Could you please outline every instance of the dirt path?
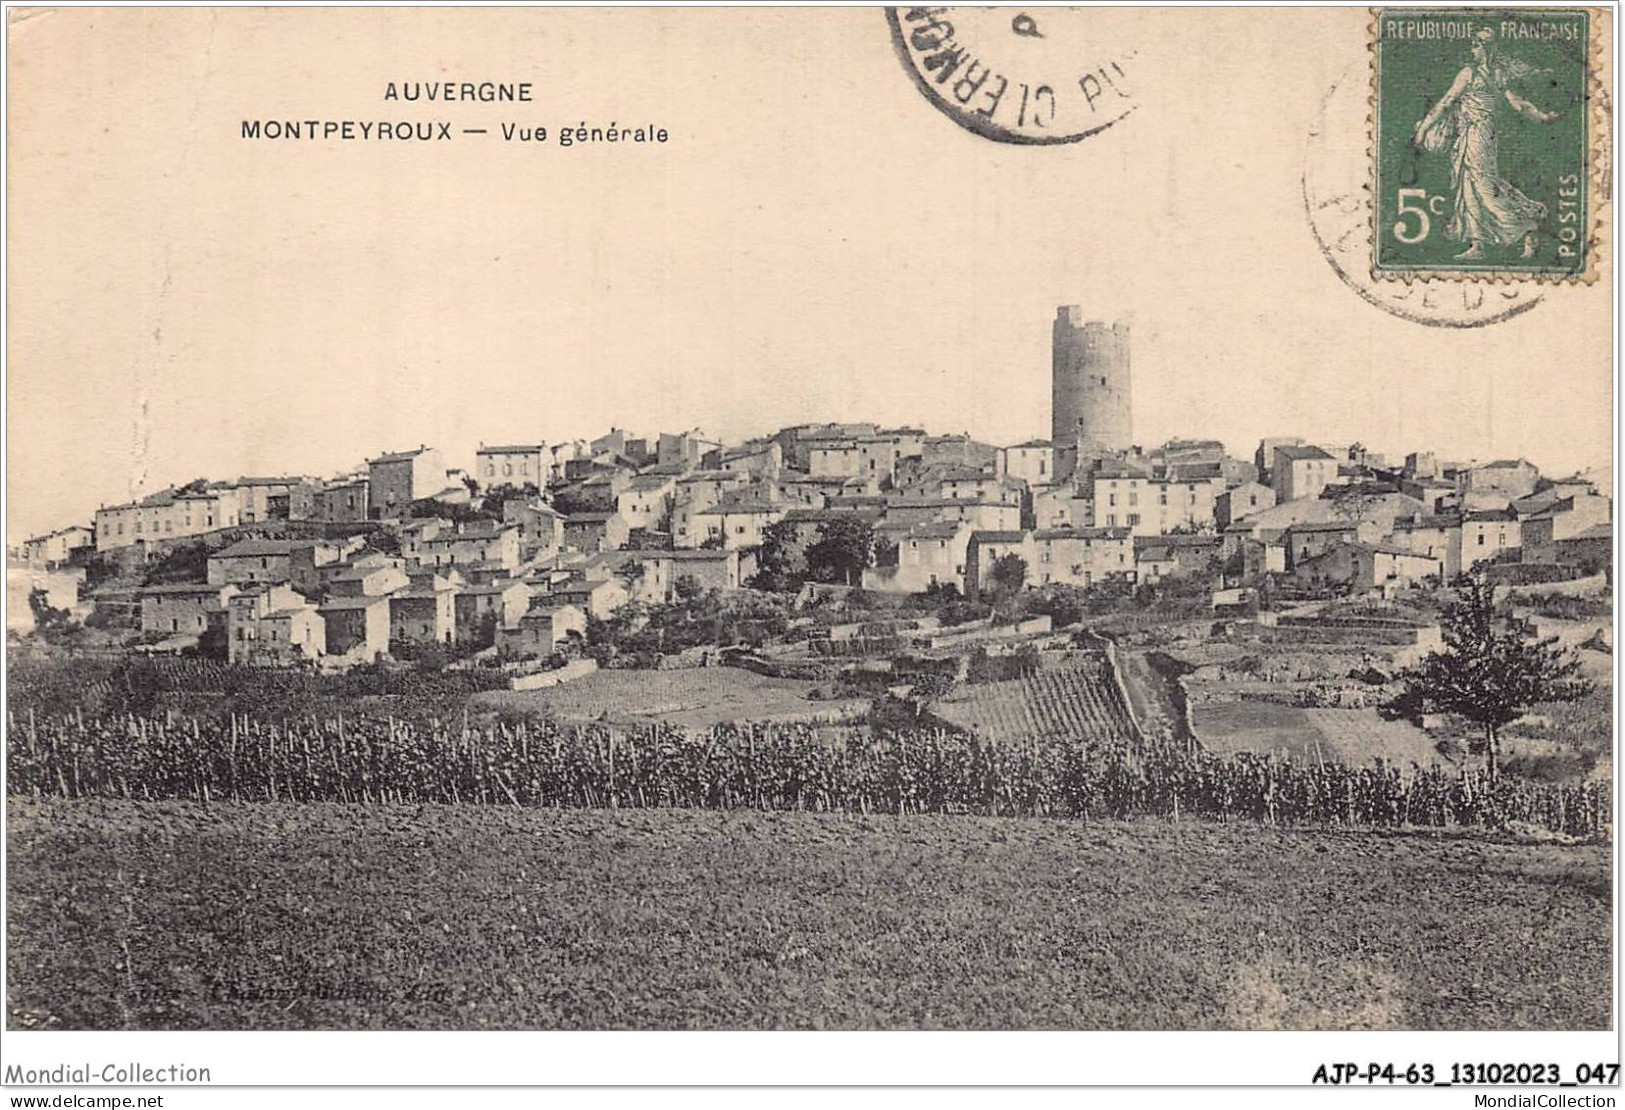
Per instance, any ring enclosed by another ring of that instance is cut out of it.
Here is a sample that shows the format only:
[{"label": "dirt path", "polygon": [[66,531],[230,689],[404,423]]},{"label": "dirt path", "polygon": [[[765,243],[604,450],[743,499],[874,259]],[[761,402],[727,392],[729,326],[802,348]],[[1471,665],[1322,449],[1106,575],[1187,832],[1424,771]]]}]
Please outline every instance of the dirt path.
[{"label": "dirt path", "polygon": [[1145,652],[1119,648],[1117,652],[1118,670],[1128,697],[1131,711],[1142,732],[1148,739],[1167,741],[1188,741],[1191,737],[1185,724],[1173,678],[1166,676],[1153,665]]}]

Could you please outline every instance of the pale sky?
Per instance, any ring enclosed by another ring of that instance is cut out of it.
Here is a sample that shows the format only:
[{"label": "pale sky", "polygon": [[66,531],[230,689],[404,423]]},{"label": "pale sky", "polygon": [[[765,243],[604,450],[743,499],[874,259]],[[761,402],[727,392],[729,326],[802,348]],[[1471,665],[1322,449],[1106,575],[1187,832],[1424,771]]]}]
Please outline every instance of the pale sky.
[{"label": "pale sky", "polygon": [[[1506,323],[1466,331],[1426,328],[1370,307],[1336,279],[1308,231],[1302,189],[1308,133],[1329,85],[1366,65],[1365,9],[1094,12],[1136,53],[1129,71],[1142,105],[1120,125],[1072,145],[1020,148],[971,135],[929,105],[903,70],[879,9],[63,10],[11,26],[8,527],[12,538],[88,518],[95,508],[199,476],[334,472],[380,451],[429,442],[466,467],[478,443],[593,438],[613,424],[643,435],[698,426],[731,440],[814,419],[907,422],[1005,444],[1048,432],[1050,325],[1058,303],[1133,322],[1135,439],[1149,446],[1174,436],[1218,437],[1244,456],[1267,434],[1478,458],[1524,455],[1552,473],[1611,463],[1610,272],[1594,286],[1550,289],[1537,309]],[[243,119],[443,119],[492,132],[438,144],[240,139]],[[386,104],[387,81],[531,81],[535,104]],[[557,128],[579,123],[666,127],[668,144],[557,147]],[[547,126],[548,144],[504,143],[502,122]]]}]

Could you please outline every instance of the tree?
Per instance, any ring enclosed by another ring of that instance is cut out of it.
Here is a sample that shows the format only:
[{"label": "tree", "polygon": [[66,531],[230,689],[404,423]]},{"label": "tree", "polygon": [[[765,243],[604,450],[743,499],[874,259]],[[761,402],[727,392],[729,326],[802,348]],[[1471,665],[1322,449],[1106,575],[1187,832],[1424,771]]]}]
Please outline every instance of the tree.
[{"label": "tree", "polygon": [[613,503],[593,498],[579,486],[566,486],[555,490],[551,498],[551,504],[556,511],[566,516],[590,512],[607,511],[615,508]]},{"label": "tree", "polygon": [[931,704],[948,696],[954,689],[957,684],[954,675],[937,672],[925,672],[914,677],[909,695],[909,699],[913,706],[916,718],[922,716]]},{"label": "tree", "polygon": [[392,556],[401,556],[401,547],[398,535],[391,530],[379,528],[368,533],[364,542],[364,546],[367,551],[376,552]]},{"label": "tree", "polygon": [[229,655],[229,645],[225,623],[218,621],[209,624],[199,637],[195,652],[198,656],[221,661],[227,660]]},{"label": "tree", "polygon": [[1461,598],[1446,608],[1442,620],[1444,650],[1431,653],[1417,666],[1402,673],[1404,688],[1396,701],[1422,711],[1450,712],[1469,720],[1483,730],[1473,749],[1484,753],[1491,782],[1497,780],[1500,731],[1536,703],[1577,700],[1590,692],[1592,683],[1578,676],[1579,658],[1558,646],[1557,638],[1537,639],[1530,623],[1500,616],[1494,604],[1494,586],[1480,576],[1463,583]]},{"label": "tree", "polygon": [[1088,612],[1087,591],[1081,587],[1064,583],[1055,583],[1041,588],[1023,598],[1023,605],[1026,612],[1033,615],[1047,615],[1051,618],[1053,627],[1060,628],[1079,623]]},{"label": "tree", "polygon": [[806,556],[809,571],[816,580],[826,582],[842,581],[849,586],[854,585],[854,578],[861,580],[862,571],[873,564],[876,540],[873,526],[856,516],[841,514],[821,524],[818,540],[807,549]]},{"label": "tree", "polygon": [[148,585],[176,583],[200,582],[206,580],[208,559],[212,550],[206,542],[173,545],[156,563],[149,564],[144,573],[144,583]]},{"label": "tree", "polygon": [[40,586],[29,591],[28,603],[37,628],[42,631],[63,628],[67,626],[71,615],[69,610],[51,606],[49,592]]},{"label": "tree", "polygon": [[995,558],[990,569],[990,578],[995,596],[1001,598],[1011,597],[1019,593],[1025,584],[1028,567],[1026,561],[1020,555],[1010,552]]},{"label": "tree", "polygon": [[792,552],[798,540],[798,531],[795,522],[780,520],[763,529],[763,540],[757,552],[758,570],[749,583],[753,588],[766,591],[783,591],[797,585],[792,565]]},{"label": "tree", "polygon": [[639,584],[645,576],[647,565],[642,559],[628,559],[614,570],[617,577],[630,595],[635,595]]},{"label": "tree", "polygon": [[[487,490],[480,502],[481,511],[487,516],[498,520],[502,519],[504,503],[509,500],[520,499],[535,499],[541,494],[535,483],[527,482],[519,486],[509,483],[500,484]],[[473,494],[479,497],[479,490],[473,489]]]}]

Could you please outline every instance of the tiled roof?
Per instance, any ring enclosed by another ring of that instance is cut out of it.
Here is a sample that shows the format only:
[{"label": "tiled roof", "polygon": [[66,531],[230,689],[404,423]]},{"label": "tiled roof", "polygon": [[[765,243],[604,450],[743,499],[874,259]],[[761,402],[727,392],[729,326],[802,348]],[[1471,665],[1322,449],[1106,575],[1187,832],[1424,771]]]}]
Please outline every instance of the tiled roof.
[{"label": "tiled roof", "polygon": [[323,612],[367,609],[379,604],[388,604],[390,596],[374,595],[364,595],[362,596],[352,596],[332,597],[323,602],[318,609]]},{"label": "tiled roof", "polygon": [[179,596],[212,594],[217,595],[227,586],[202,583],[169,583],[141,587],[138,592],[142,596]]},{"label": "tiled roof", "polygon": [[952,538],[958,535],[963,525],[951,523],[932,523],[919,525],[911,529],[907,534],[907,538],[913,539],[918,538],[937,539]]},{"label": "tiled roof", "polygon": [[387,453],[372,459],[368,460],[369,464],[410,461],[430,450],[425,446],[410,451]]},{"label": "tiled roof", "polygon": [[1328,521],[1324,522],[1298,523],[1289,525],[1286,531],[1293,534],[1324,532],[1332,532],[1353,531],[1357,529],[1358,522],[1352,521]]},{"label": "tiled roof", "polygon": [[306,539],[249,539],[240,541],[221,551],[213,554],[209,558],[229,558],[279,556],[288,555],[296,551],[310,549],[318,546],[318,541]]},{"label": "tiled roof", "polygon": [[1330,460],[1334,457],[1320,447],[1311,445],[1298,446],[1292,445],[1281,445],[1274,449],[1276,455],[1291,460]]},{"label": "tiled roof", "polygon": [[1124,527],[1080,527],[1076,528],[1059,528],[1041,529],[1034,532],[1035,539],[1048,541],[1079,538],[1093,540],[1121,540],[1131,537],[1131,529]]}]

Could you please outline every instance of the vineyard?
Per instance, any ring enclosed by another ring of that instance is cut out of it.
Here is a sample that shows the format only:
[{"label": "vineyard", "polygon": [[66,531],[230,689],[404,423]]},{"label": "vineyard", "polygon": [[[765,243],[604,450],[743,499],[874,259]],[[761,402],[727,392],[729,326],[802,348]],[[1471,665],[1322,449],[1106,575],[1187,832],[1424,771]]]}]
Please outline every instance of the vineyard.
[{"label": "vineyard", "polygon": [[658,720],[687,727],[703,728],[730,721],[842,719],[862,715],[869,705],[863,698],[813,702],[807,696],[811,682],[769,677],[742,668],[722,666],[668,670],[601,670],[579,680],[540,691],[490,691],[476,696],[474,706],[545,711],[567,722],[601,722],[639,726]]},{"label": "vineyard", "polygon": [[13,795],[211,801],[461,803],[523,807],[699,808],[869,813],[944,813],[1101,818],[1156,816],[1244,819],[1279,825],[1470,826],[1500,828],[1516,822],[1576,837],[1606,837],[1611,809],[1609,784],[1555,785],[1505,778],[1492,785],[1481,773],[1301,763],[1243,755],[1227,758],[1126,745],[1059,744],[1033,735],[996,741],[947,730],[889,733],[768,724],[689,730],[663,723],[624,731],[543,723],[481,729],[363,717],[272,722],[233,715],[229,722],[87,715],[10,719],[8,789]]},{"label": "vineyard", "polygon": [[943,719],[995,743],[1056,742],[1096,745],[1125,745],[1137,738],[1133,721],[1103,655],[1087,654],[1069,659],[1064,666],[1042,667],[1033,674],[1012,680],[969,684],[933,706],[933,711]]},{"label": "vineyard", "polygon": [[506,676],[498,670],[473,669],[457,671],[395,666],[358,667],[340,674],[323,674],[308,670],[257,668],[197,658],[159,658],[95,657],[80,654],[71,658],[8,658],[6,673],[12,707],[25,706],[46,715],[76,712],[101,716],[122,714],[153,715],[161,708],[208,714],[244,713],[268,719],[280,718],[290,705],[326,717],[362,709],[380,714],[424,720],[456,715],[474,693],[506,687]]}]

